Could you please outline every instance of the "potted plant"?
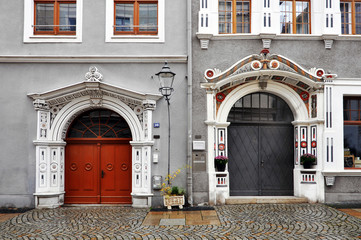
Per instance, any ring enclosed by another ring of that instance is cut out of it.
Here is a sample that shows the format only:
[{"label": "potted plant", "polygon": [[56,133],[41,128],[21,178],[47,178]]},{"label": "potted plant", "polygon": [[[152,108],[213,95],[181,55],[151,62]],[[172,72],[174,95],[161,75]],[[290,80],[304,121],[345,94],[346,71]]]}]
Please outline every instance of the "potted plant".
[{"label": "potted plant", "polygon": [[215,160],[215,166],[218,172],[222,172],[225,171],[226,164],[228,163],[228,157],[220,155],[218,156],[216,156],[214,160]]},{"label": "potted plant", "polygon": [[169,175],[165,178],[165,182],[162,183],[161,193],[163,196],[164,206],[166,206],[169,210],[174,206],[179,206],[179,209],[183,209],[183,205],[185,204],[185,191],[184,189],[177,186],[172,186],[172,182],[178,175],[181,171],[181,169],[178,169],[178,170]]},{"label": "potted plant", "polygon": [[302,163],[305,169],[310,169],[312,164],[313,165],[316,161],[316,156],[313,155],[309,153],[305,153],[307,154],[304,154],[300,157],[301,165]]}]

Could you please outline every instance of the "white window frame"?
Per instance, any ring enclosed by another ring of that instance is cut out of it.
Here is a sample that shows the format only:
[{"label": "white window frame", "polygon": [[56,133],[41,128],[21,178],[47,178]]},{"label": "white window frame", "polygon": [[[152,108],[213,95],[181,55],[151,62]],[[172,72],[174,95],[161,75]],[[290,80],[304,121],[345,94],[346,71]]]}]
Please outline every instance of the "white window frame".
[{"label": "white window frame", "polygon": [[82,24],[83,0],[76,0],[76,35],[35,35],[33,30],[34,20],[34,0],[24,0],[24,37],[23,41],[26,43],[48,43],[53,42],[58,43],[65,42],[63,43],[70,42],[82,42]]},{"label": "white window frame", "polygon": [[105,42],[165,42],[165,0],[158,0],[158,34],[156,35],[115,35],[113,26],[114,24],[114,0],[106,0],[106,23],[105,30],[106,34],[105,38]]}]

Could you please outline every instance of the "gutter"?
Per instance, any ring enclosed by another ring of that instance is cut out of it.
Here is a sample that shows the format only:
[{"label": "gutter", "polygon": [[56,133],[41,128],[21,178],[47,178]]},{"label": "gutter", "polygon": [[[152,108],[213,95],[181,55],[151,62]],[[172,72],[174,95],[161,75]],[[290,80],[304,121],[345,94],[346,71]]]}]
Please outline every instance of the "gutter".
[{"label": "gutter", "polygon": [[192,0],[187,0],[187,53],[188,57],[187,68],[187,89],[188,111],[188,119],[187,117],[188,125],[187,152],[187,165],[189,166],[187,169],[187,182],[188,204],[193,207],[193,187],[192,162],[192,84],[192,45]]}]

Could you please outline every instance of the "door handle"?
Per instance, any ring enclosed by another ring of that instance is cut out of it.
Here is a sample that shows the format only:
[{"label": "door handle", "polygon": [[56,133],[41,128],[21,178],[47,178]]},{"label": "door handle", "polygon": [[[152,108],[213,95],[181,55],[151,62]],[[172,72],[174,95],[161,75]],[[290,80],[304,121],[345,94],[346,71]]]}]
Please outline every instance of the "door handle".
[{"label": "door handle", "polygon": [[105,173],[104,172],[102,169],[101,174],[101,178],[104,178]]}]

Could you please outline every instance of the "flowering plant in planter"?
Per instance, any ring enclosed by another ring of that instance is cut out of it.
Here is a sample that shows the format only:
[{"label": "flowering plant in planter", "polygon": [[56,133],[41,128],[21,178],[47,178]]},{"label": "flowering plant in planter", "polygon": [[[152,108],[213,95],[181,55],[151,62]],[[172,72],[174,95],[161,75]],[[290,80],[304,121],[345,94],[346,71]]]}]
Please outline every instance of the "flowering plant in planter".
[{"label": "flowering plant in planter", "polygon": [[184,189],[177,186],[172,186],[172,184],[175,178],[181,173],[181,169],[177,169],[177,170],[170,174],[165,178],[165,182],[162,183],[161,194],[163,195],[164,205],[165,206],[169,208],[167,209],[171,209],[172,206],[179,206],[180,209],[182,209],[184,204],[185,204],[185,200],[184,195],[185,195],[185,191]]},{"label": "flowering plant in planter", "polygon": [[316,156],[312,155],[314,154],[307,153],[305,154],[303,154],[300,158],[301,164],[305,165],[304,166],[304,168],[310,168],[312,164],[314,164],[316,161]]},{"label": "flowering plant in planter", "polygon": [[215,160],[215,166],[217,169],[217,171],[225,171],[225,167],[228,162],[228,157],[220,155],[218,156],[216,156],[214,160]]},{"label": "flowering plant in planter", "polygon": [[218,156],[216,156],[215,159],[215,163],[218,164],[224,164],[224,165],[228,163],[228,157],[220,155]]}]

